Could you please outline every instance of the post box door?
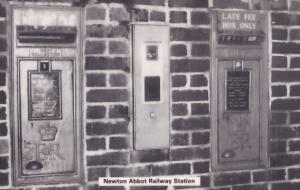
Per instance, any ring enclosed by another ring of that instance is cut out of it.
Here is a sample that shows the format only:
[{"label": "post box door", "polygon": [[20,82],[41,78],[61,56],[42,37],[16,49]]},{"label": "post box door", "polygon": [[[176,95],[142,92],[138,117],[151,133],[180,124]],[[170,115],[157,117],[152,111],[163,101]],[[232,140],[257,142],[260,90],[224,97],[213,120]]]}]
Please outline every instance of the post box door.
[{"label": "post box door", "polygon": [[76,170],[76,162],[77,158],[76,147],[76,128],[74,124],[74,87],[74,67],[72,59],[19,59],[17,67],[18,74],[17,79],[17,92],[19,99],[18,109],[19,111],[19,124],[20,138],[19,142],[21,159],[20,163],[22,176],[30,175],[31,176],[35,175],[40,176],[44,175],[74,173]]},{"label": "post box door", "polygon": [[168,44],[169,40],[169,30],[168,26],[160,25],[134,25],[133,47],[134,61],[133,59],[134,95],[134,119],[135,133],[134,144],[136,150],[167,148],[169,147],[169,114],[170,110],[169,105],[169,100],[170,96],[169,89],[169,48]]},{"label": "post box door", "polygon": [[260,159],[260,89],[260,65],[259,60],[219,60],[218,67],[218,144],[219,156],[218,161],[224,163],[228,162],[253,161]]}]

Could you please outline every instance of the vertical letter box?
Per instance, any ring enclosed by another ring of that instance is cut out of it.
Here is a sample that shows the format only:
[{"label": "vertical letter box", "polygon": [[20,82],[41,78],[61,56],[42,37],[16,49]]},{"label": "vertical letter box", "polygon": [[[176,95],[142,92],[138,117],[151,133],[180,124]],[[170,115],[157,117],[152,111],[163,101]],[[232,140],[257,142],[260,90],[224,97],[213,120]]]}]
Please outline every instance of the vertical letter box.
[{"label": "vertical letter box", "polygon": [[263,167],[267,163],[268,121],[268,53],[268,15],[262,13],[250,11],[213,11],[212,16],[213,20],[212,25],[212,70],[211,89],[212,103],[211,107],[212,115],[212,166],[214,170],[246,169],[250,168]]},{"label": "vertical letter box", "polygon": [[169,56],[169,30],[168,26],[160,25],[150,25],[136,24],[133,28],[133,67],[134,89],[134,127],[135,131],[134,135],[134,145],[136,150],[167,148],[169,147],[169,114],[170,110],[169,105]]},{"label": "vertical letter box", "polygon": [[11,81],[13,100],[11,103],[13,112],[12,119],[13,130],[14,158],[14,181],[17,185],[21,184],[54,183],[65,181],[70,182],[75,182],[80,180],[80,168],[81,156],[80,152],[81,140],[81,128],[80,109],[81,111],[80,78],[80,12],[78,9],[39,7],[34,8],[24,7],[14,7],[12,11],[12,50]]}]

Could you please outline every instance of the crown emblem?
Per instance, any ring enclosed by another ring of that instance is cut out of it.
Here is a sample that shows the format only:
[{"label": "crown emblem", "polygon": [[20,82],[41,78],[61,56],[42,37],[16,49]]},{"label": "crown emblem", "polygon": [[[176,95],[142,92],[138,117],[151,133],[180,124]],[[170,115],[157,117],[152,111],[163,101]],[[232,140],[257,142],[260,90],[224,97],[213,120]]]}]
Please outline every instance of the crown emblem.
[{"label": "crown emblem", "polygon": [[39,132],[41,136],[41,140],[44,141],[54,141],[55,139],[55,137],[57,133],[57,127],[53,125],[50,125],[49,123],[45,125],[40,125],[39,128]]}]

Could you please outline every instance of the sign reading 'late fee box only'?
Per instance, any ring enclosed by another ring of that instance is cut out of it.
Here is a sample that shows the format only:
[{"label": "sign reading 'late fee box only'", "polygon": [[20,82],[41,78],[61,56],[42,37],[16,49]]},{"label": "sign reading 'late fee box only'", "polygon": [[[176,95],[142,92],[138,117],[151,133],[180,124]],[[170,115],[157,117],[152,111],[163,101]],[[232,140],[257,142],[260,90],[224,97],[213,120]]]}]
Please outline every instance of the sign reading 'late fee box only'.
[{"label": "sign reading 'late fee box only'", "polygon": [[262,19],[260,14],[245,12],[238,12],[234,11],[230,12],[222,12],[221,10],[218,14],[218,30],[222,30],[245,31],[252,31],[263,30],[261,23],[260,23]]}]

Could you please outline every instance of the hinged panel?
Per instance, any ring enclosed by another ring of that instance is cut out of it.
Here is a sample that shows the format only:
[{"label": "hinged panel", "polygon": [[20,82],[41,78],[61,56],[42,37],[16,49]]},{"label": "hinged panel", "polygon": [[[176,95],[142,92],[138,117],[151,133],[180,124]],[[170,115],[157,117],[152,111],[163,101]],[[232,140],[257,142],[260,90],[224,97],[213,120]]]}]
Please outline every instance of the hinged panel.
[{"label": "hinged panel", "polygon": [[169,103],[170,99],[169,90],[169,30],[168,26],[158,25],[133,25],[133,55],[134,57],[133,62],[134,94],[134,128],[135,132],[134,141],[134,145],[136,150],[167,148],[169,147],[169,116],[170,112]]}]

